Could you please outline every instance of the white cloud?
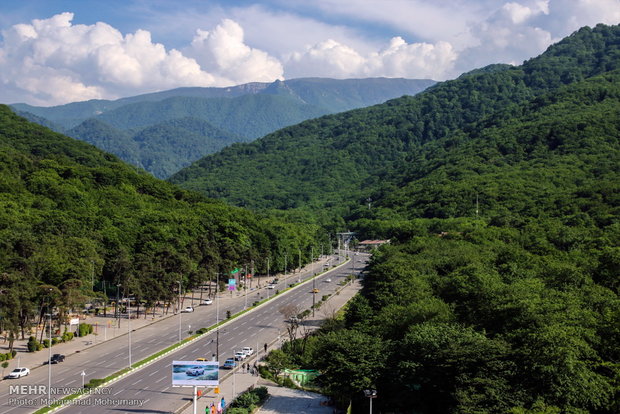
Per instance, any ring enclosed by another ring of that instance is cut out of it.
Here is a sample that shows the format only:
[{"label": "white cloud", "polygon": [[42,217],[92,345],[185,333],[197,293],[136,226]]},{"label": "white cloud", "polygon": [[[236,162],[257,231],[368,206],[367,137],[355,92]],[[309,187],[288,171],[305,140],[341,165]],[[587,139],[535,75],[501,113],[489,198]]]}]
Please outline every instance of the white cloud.
[{"label": "white cloud", "polygon": [[307,48],[304,52],[298,52],[291,55],[286,62],[286,74],[288,78],[316,76],[340,78],[357,77],[394,77],[417,78],[441,78],[446,71],[450,69],[456,56],[450,44],[446,42],[439,42],[435,44],[422,43],[408,44],[400,37],[394,37],[385,48],[365,55],[348,46],[332,40],[328,40]]},{"label": "white cloud", "polygon": [[283,70],[281,63],[275,58],[270,56],[264,51],[247,46],[244,42],[244,32],[242,27],[237,23],[229,19],[225,19],[211,32],[199,30],[193,40],[190,47],[184,50],[187,55],[193,57],[202,67],[211,72],[220,74],[222,78],[219,83],[238,84],[256,81],[271,81],[282,78]]},{"label": "white cloud", "polygon": [[141,30],[123,36],[118,30],[105,23],[98,23],[91,25],[72,25],[73,13],[62,13],[45,20],[33,20],[31,24],[18,24],[2,32],[3,40],[0,50],[0,88],[5,102],[26,102],[42,105],[50,105],[97,98],[108,99],[183,86],[222,86],[256,80],[274,80],[281,76],[282,68],[278,61],[270,57],[264,52],[249,47],[243,43],[243,32],[240,26],[231,21],[225,21],[211,32],[200,31],[191,48],[197,59],[187,56],[175,49],[168,50],[161,44],[153,42],[149,31]]}]

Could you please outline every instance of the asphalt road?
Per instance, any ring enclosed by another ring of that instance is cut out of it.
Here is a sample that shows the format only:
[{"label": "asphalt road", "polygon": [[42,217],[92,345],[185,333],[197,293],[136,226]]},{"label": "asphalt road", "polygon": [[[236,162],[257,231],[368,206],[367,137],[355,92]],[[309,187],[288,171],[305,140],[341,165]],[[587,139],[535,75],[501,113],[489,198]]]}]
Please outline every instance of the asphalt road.
[{"label": "asphalt road", "polygon": [[[88,396],[61,411],[65,413],[140,413],[172,413],[191,397],[191,388],[171,387],[171,365],[173,360],[193,360],[199,357],[210,359],[216,350],[216,335],[215,331],[189,345],[131,374],[100,390],[100,394]],[[302,310],[311,307],[313,296],[311,292],[313,285],[321,291],[315,295],[317,302],[322,295],[333,292],[346,275],[352,273],[352,263],[348,263],[290,291],[277,297],[259,308],[229,322],[226,326],[219,329],[219,358],[220,364],[243,346],[250,346],[261,351],[264,343],[269,343],[285,333],[286,323],[279,309],[288,304],[295,304]],[[107,342],[70,357],[64,363],[52,366],[52,385],[57,388],[68,387],[67,391],[51,394],[52,399],[71,393],[92,378],[103,378],[129,365],[129,338],[127,335]],[[141,360],[177,342],[179,334],[179,318],[172,317],[133,332],[131,336],[131,356],[133,362]],[[24,385],[37,386],[48,382],[48,368],[34,370],[29,377],[14,381],[5,381],[0,390],[1,412],[9,414],[30,413],[45,404],[46,395],[29,388],[25,393],[8,390],[10,385]],[[191,325],[192,330],[216,324],[216,311],[222,321],[228,309],[233,314],[244,309],[246,300],[243,296],[234,299],[220,300],[218,305],[198,307],[196,312],[181,315],[182,336],[187,336],[186,325]],[[297,275],[289,275],[287,283],[292,283]],[[285,282],[281,280],[276,289],[283,289]],[[366,256],[359,256],[357,267],[361,267],[359,260]],[[246,301],[251,305],[252,295]],[[221,370],[220,377],[228,372]],[[331,277],[330,284],[324,281]]]}]

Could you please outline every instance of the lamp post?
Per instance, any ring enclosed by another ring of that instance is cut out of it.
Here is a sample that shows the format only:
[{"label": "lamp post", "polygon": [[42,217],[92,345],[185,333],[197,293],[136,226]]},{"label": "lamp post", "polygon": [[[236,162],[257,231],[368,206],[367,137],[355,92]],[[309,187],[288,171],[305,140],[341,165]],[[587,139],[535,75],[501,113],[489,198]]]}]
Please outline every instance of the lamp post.
[{"label": "lamp post", "polygon": [[131,370],[132,364],[131,342],[131,327],[130,323],[131,319],[130,309],[131,305],[131,297],[128,291],[127,303],[128,323],[128,355],[129,367]]},{"label": "lamp post", "polygon": [[178,341],[181,342],[181,335],[182,337],[181,331],[182,317],[182,313],[180,308],[181,304],[181,282],[180,280],[176,282],[179,284],[179,288],[178,305],[177,309],[179,313],[179,324],[178,337]]},{"label": "lamp post", "polygon": [[301,269],[301,249],[298,249],[299,254],[298,258],[299,256],[299,266],[298,279],[298,283],[300,283],[301,279],[300,281]]},{"label": "lamp post", "polygon": [[285,288],[286,288],[287,272],[287,253],[285,253],[284,271]]},{"label": "lamp post", "polygon": [[51,360],[52,334],[52,323],[51,312],[48,306],[49,325],[48,354],[48,405],[52,406],[51,405]]},{"label": "lamp post", "polygon": [[377,391],[373,389],[367,389],[369,390],[364,390],[365,397],[369,398],[370,402],[370,414],[372,414],[372,400],[375,398],[377,398]]},{"label": "lamp post", "polygon": [[311,257],[310,257],[312,265],[312,276],[313,288],[312,292],[313,296],[312,313],[313,317],[315,316],[316,288],[315,284],[316,280],[315,281],[314,266],[313,247],[311,247]]}]

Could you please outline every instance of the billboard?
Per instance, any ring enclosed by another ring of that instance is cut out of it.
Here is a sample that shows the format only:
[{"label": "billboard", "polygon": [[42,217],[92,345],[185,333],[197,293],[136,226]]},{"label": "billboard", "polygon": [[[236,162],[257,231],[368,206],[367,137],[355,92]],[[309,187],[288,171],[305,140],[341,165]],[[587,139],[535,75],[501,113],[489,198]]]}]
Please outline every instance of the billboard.
[{"label": "billboard", "polygon": [[172,361],[172,386],[219,386],[219,365],[217,361]]}]

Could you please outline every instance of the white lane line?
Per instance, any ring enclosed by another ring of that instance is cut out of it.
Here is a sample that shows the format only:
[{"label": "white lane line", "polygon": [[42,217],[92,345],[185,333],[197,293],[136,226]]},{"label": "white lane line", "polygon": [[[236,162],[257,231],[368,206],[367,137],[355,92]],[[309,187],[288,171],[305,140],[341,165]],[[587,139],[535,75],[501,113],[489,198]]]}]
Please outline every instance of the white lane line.
[{"label": "white lane line", "polygon": [[120,389],[120,390],[113,394],[114,396],[119,394],[120,393],[124,391],[124,389]]},{"label": "white lane line", "polygon": [[161,377],[160,379],[155,381],[155,383],[158,383],[167,378],[165,377]]},{"label": "white lane line", "polygon": [[64,385],[69,385],[77,381],[78,380],[73,380],[69,382]]},{"label": "white lane line", "polygon": [[141,379],[139,379],[139,380],[131,384],[132,386],[137,384],[143,380]]},{"label": "white lane line", "polygon": [[148,375],[150,376],[154,375],[160,372],[159,371],[158,369],[157,371],[155,371]]}]

